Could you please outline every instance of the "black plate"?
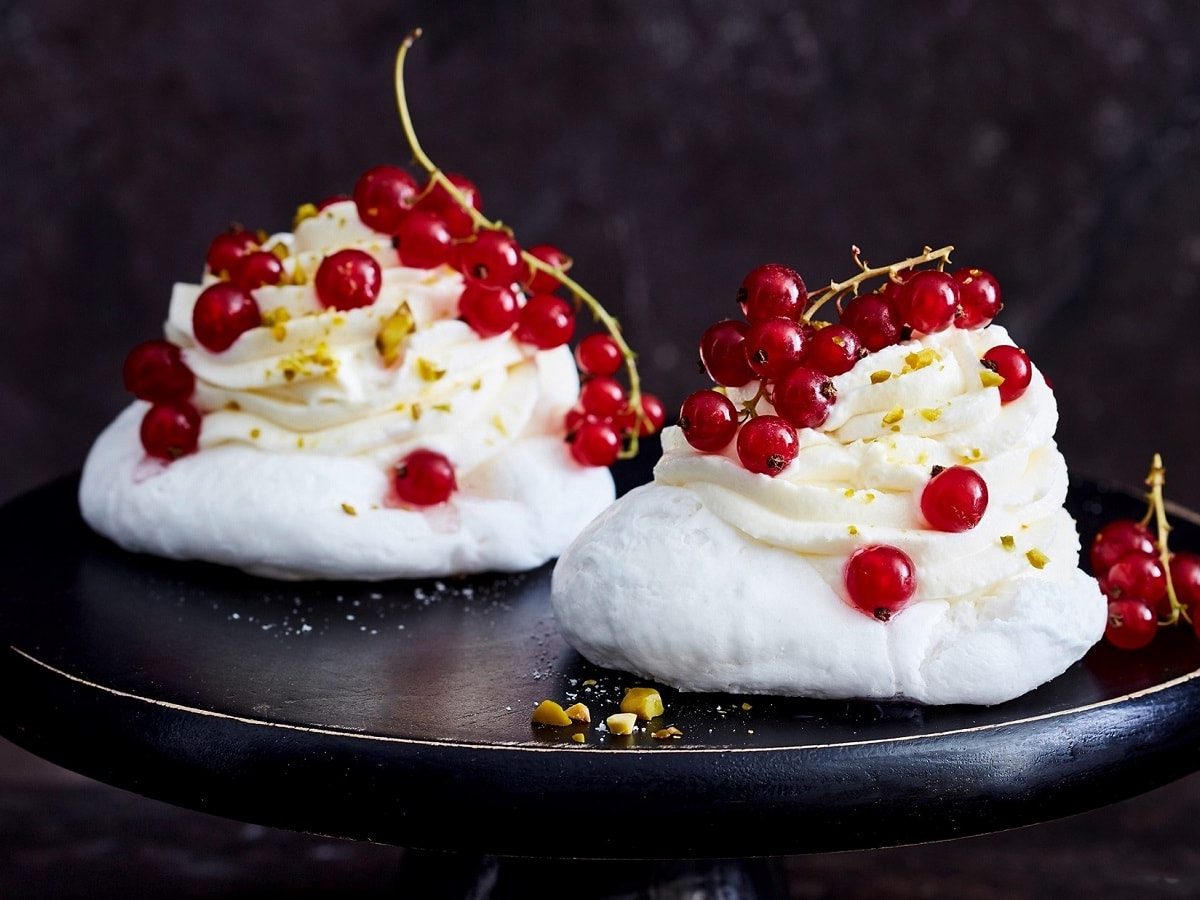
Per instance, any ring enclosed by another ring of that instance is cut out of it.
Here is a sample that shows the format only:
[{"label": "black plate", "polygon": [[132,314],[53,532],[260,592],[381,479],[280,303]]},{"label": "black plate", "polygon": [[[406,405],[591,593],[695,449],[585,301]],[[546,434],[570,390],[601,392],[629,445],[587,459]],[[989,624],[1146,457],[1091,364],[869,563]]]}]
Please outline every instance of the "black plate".
[{"label": "black plate", "polygon": [[[544,697],[585,700],[597,720],[614,710],[631,677],[592,668],[557,637],[548,604],[549,567],[523,575],[369,585],[276,583],[215,567],[128,555],[90,533],[78,518],[73,477],[34,492],[0,508],[0,733],[36,753],[92,777],[173,803],[258,823],[427,848],[529,855],[660,857],[775,854],[888,845],[960,836],[1036,822],[1108,803],[1165,783],[1200,767],[1200,645],[1184,627],[1162,634],[1149,651],[1131,654],[1100,646],[1060,678],[1023,698],[991,709],[664,693],[668,709],[663,721],[684,731],[682,740],[602,737],[593,727],[580,745],[566,732],[543,733],[529,727],[530,709]],[[1141,514],[1141,501],[1128,493],[1076,482],[1069,500],[1085,534],[1109,517]],[[1200,527],[1193,518],[1179,518],[1175,546],[1200,549]],[[646,465],[625,474],[644,479]]]}]

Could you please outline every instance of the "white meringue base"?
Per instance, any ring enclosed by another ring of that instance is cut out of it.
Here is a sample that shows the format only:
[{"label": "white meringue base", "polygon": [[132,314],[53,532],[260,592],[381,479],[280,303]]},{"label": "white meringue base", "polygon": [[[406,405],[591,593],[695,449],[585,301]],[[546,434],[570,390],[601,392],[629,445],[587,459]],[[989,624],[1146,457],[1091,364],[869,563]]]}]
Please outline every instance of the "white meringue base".
[{"label": "white meringue base", "polygon": [[[633,672],[686,690],[794,695],[818,698],[906,699],[929,704],[995,704],[1017,697],[1063,672],[1103,635],[1107,605],[1094,580],[1067,562],[1006,581],[996,594],[977,600],[915,602],[885,624],[868,617],[844,602],[802,555],[751,540],[706,509],[698,496],[687,489],[650,483],[626,495],[591,524],[562,555],[553,574],[552,601],[559,627],[568,641],[594,664]],[[1068,513],[1061,511],[1070,532],[1075,533]]]},{"label": "white meringue base", "polygon": [[[607,469],[585,469],[573,463],[556,437],[522,437],[460,480],[460,490],[449,503],[423,512],[381,505],[389,487],[385,471],[365,458],[267,452],[236,443],[209,448],[165,466],[146,459],[137,433],[147,404],[135,402],[98,437],[85,464],[78,498],[87,524],[126,549],[178,559],[202,560],[233,566],[257,575],[285,580],[314,579],[379,580],[532,569],[557,556],[574,536],[614,499],[614,485]],[[341,504],[350,505],[358,514],[348,515]]]}]

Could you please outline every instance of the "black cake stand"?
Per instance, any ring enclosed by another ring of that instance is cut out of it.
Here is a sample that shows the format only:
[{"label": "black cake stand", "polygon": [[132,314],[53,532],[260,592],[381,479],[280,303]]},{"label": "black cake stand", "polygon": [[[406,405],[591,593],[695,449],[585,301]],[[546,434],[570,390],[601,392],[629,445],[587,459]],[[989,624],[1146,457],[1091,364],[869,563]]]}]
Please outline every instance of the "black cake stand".
[{"label": "black cake stand", "polygon": [[[77,515],[75,477],[51,484],[0,507],[0,734],[57,764],[149,797],[249,822],[436,851],[563,858],[690,858],[772,855],[886,846],[959,837],[1039,822],[1117,801],[1200,769],[1200,644],[1184,626],[1162,634],[1146,652],[1124,653],[1102,645],[1058,679],[1019,699],[990,709],[663,693],[668,710],[657,726],[675,725],[683,738],[615,737],[596,728],[636,679],[587,664],[557,636],[548,603],[549,567],[525,574],[377,584],[278,583],[213,566],[170,562],[126,553],[91,533]],[[1076,481],[1068,502],[1086,537],[1108,517],[1141,515],[1143,501],[1134,493]],[[595,717],[591,728],[534,730],[529,711],[542,698],[586,702]],[[1175,548],[1200,550],[1200,519],[1175,509]],[[648,460],[618,473],[628,485],[648,478]]]}]

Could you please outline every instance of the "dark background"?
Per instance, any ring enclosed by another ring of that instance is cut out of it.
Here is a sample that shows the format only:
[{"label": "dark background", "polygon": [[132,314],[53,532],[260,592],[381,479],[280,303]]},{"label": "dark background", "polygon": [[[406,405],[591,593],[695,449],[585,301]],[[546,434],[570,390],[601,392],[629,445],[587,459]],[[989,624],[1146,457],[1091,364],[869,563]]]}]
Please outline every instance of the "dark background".
[{"label": "dark background", "polygon": [[[646,382],[672,406],[697,385],[694,344],[705,324],[732,311],[732,294],[745,270],[771,259],[795,265],[814,285],[849,273],[852,242],[879,264],[943,242],[959,246],[955,261],[990,268],[1005,288],[1004,323],[1054,380],[1062,417],[1058,436],[1074,471],[1135,483],[1155,449],[1167,455],[1174,499],[1200,507],[1197,407],[1200,386],[1200,6],[1197,2],[827,3],[742,2],[514,3],[78,2],[0,2],[0,324],[0,500],[79,465],[93,436],[125,402],[118,369],[129,346],[159,332],[173,280],[195,280],[210,236],[232,220],[270,229],[287,227],[296,204],[348,189],[364,167],[407,158],[392,99],[391,61],[400,36],[417,24],[428,32],[412,54],[409,84],[414,116],[425,147],[444,168],[466,172],[481,186],[487,212],[511,224],[525,243],[556,242],[576,257],[576,276],[621,317],[642,358]],[[219,824],[58,776],[7,749],[9,827],[25,841],[9,875],[117,870],[124,858],[207,885],[189,866]],[[1062,880],[1188,895],[1198,890],[1191,828],[1195,782],[1056,828]],[[1048,872],[1047,841],[1010,835],[964,844],[794,866],[799,896],[846,895],[847,877],[890,865],[918,886],[957,885],[959,896],[986,896],[1004,880],[980,874],[989,859]],[[342,874],[363,879],[385,864],[362,848],[269,835],[267,864],[230,834],[211,847],[210,867],[244,862],[280,883],[317,889],[301,858],[358,860]],[[1098,859],[1123,854],[1134,861],[1120,872]]]}]

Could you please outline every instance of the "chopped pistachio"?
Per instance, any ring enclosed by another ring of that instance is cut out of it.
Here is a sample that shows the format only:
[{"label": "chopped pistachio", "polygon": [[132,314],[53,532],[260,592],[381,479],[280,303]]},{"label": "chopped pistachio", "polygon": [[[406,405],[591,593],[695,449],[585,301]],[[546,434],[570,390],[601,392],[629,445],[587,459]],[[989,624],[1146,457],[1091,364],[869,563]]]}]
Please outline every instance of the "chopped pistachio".
[{"label": "chopped pistachio", "polygon": [[506,436],[509,434],[502,418],[497,414],[492,417],[491,423],[501,435]]},{"label": "chopped pistachio", "polygon": [[304,203],[297,208],[293,218],[292,227],[294,231],[303,221],[317,216],[319,211],[314,203]]},{"label": "chopped pistachio", "polygon": [[1013,551],[1015,548],[1015,538],[1011,535],[1001,535],[1000,542],[1003,548],[1008,551]]},{"label": "chopped pistachio", "polygon": [[606,725],[609,732],[615,735],[628,735],[632,734],[636,726],[638,716],[633,713],[618,713],[609,716],[606,720]]},{"label": "chopped pistachio", "polygon": [[433,404],[432,408],[437,411],[445,413],[449,413],[452,411],[452,407],[450,403],[446,402],[447,403],[441,403]]},{"label": "chopped pistachio", "polygon": [[586,743],[586,736],[582,733],[577,732],[571,735],[571,739],[573,742],[580,743]]},{"label": "chopped pistachio", "polygon": [[651,733],[651,737],[658,740],[675,739],[680,739],[684,733],[674,726],[669,726]]},{"label": "chopped pistachio", "polygon": [[634,713],[638,718],[648,721],[663,713],[664,707],[660,694],[656,689],[640,687],[628,689],[620,705],[621,713]]},{"label": "chopped pistachio", "polygon": [[261,430],[258,428],[253,428],[250,432],[251,439],[257,440],[261,435]]},{"label": "chopped pistachio", "polygon": [[582,682],[583,687],[591,687],[597,685],[598,681],[595,679],[587,679]]},{"label": "chopped pistachio", "polygon": [[1040,570],[1045,568],[1050,560],[1047,556],[1038,549],[1035,548],[1030,550],[1026,554],[1026,558],[1033,567]]},{"label": "chopped pistachio", "polygon": [[750,711],[752,707],[750,703],[744,701],[741,705],[741,709],[744,711]]},{"label": "chopped pistachio", "polygon": [[270,248],[270,252],[282,261],[289,257],[289,250],[286,244],[280,243],[276,243]]},{"label": "chopped pistachio", "polygon": [[540,726],[559,727],[568,726],[573,723],[560,704],[548,699],[542,701],[534,710],[531,717],[532,724]]},{"label": "chopped pistachio", "polygon": [[972,448],[970,451],[970,457],[975,460],[979,460],[982,456],[982,452],[980,448]]},{"label": "chopped pistachio", "polygon": [[291,284],[301,286],[307,284],[308,280],[306,270],[300,265],[295,265],[291,278]]},{"label": "chopped pistachio", "polygon": [[392,315],[382,322],[380,329],[376,337],[376,347],[387,366],[392,364],[399,358],[399,350],[403,342],[415,329],[415,323],[408,302],[403,302]]},{"label": "chopped pistachio", "polygon": [[890,426],[890,431],[898,434],[901,430],[900,426],[898,424]]},{"label": "chopped pistachio", "polygon": [[979,374],[980,380],[983,387],[997,387],[1004,383],[1004,377],[998,373],[987,369],[982,369]]},{"label": "chopped pistachio", "polygon": [[888,381],[892,376],[892,372],[885,370],[880,370],[872,373],[871,372],[870,379],[871,384],[878,384]]},{"label": "chopped pistachio", "polygon": [[932,348],[926,348],[919,351],[915,351],[906,355],[905,360],[905,373],[918,370],[924,368],[941,359],[941,355],[937,351]]},{"label": "chopped pistachio", "polygon": [[357,512],[356,508],[352,505],[348,503],[341,503],[341,508],[343,512],[350,516],[357,516]]},{"label": "chopped pistachio", "polygon": [[859,529],[854,525],[848,525],[848,532],[850,536],[857,536],[859,533]]},{"label": "chopped pistachio", "polygon": [[905,414],[903,408],[898,407],[891,410],[882,417],[882,424],[887,425],[893,425],[903,419]]},{"label": "chopped pistachio", "polygon": [[941,416],[942,412],[940,409],[924,408],[918,411],[922,417],[928,421],[931,422],[937,421]]},{"label": "chopped pistachio", "polygon": [[413,403],[410,410],[410,414],[413,421],[417,421],[421,418],[422,410],[419,403]]},{"label": "chopped pistachio", "polygon": [[853,497],[855,493],[855,488],[847,488],[844,492],[844,496],[848,498]]},{"label": "chopped pistachio", "polygon": [[577,702],[565,710],[566,715],[571,719],[578,722],[587,723],[591,722],[590,710],[585,704]]},{"label": "chopped pistachio", "polygon": [[417,373],[422,380],[431,382],[439,380],[446,374],[446,370],[439,368],[432,362],[424,358],[418,358],[416,362]]},{"label": "chopped pistachio", "polygon": [[876,499],[876,495],[869,492],[865,494],[864,499],[866,503],[871,503]]}]

